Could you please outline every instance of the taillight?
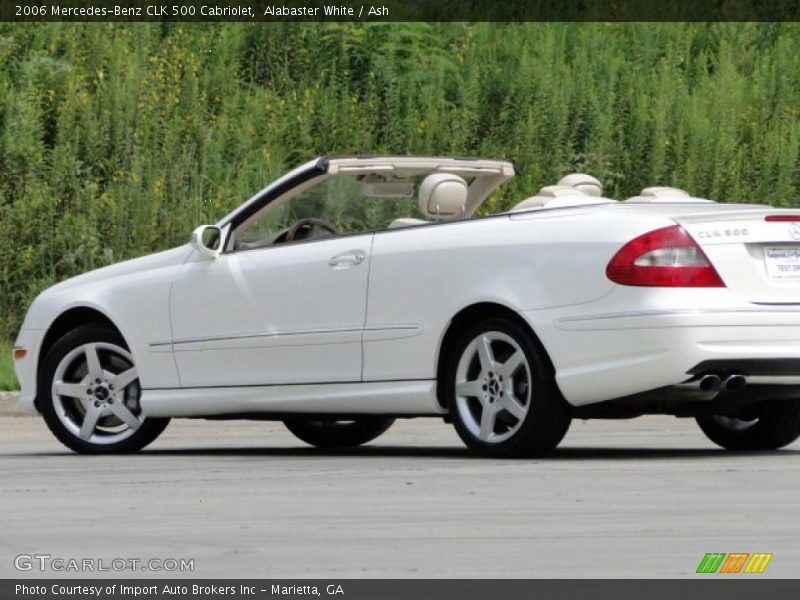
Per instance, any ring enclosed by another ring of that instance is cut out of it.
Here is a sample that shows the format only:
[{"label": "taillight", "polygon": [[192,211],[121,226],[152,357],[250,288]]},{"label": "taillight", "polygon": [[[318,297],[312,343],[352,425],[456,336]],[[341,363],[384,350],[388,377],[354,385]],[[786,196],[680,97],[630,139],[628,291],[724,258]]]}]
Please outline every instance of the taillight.
[{"label": "taillight", "polygon": [[676,225],[652,231],[642,235],[629,242],[618,251],[608,264],[605,275],[612,281],[619,284],[633,286],[694,287],[724,287],[722,280],[700,247],[681,226]]}]

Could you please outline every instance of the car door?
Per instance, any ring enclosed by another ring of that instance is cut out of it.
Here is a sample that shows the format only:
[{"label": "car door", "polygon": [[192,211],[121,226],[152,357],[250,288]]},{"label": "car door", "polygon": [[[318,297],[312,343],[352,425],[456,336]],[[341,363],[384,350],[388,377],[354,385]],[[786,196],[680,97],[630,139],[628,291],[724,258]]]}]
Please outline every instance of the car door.
[{"label": "car door", "polygon": [[182,387],[265,385],[361,381],[362,353],[361,342],[366,310],[367,282],[372,234],[367,233],[339,238],[334,237],[226,253],[214,259],[196,254],[181,268],[173,285],[170,304],[173,349]]}]

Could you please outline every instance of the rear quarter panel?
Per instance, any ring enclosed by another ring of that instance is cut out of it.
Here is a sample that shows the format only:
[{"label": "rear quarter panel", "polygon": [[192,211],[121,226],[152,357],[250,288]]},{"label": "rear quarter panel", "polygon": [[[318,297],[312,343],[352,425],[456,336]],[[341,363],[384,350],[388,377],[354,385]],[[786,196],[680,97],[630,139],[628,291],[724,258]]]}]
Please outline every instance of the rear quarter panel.
[{"label": "rear quarter panel", "polygon": [[[435,379],[439,346],[451,320],[462,309],[479,302],[494,302],[521,313],[535,314],[541,310],[550,321],[558,317],[559,308],[591,303],[608,294],[615,286],[605,276],[606,264],[622,244],[644,231],[673,223],[669,218],[631,215],[620,218],[604,207],[581,207],[521,213],[474,220],[393,230],[376,234],[372,253],[364,350],[364,379],[368,381],[400,379]],[[407,328],[403,337],[392,336],[391,328]],[[539,335],[546,350],[556,342]],[[558,369],[559,356],[550,356]]]}]

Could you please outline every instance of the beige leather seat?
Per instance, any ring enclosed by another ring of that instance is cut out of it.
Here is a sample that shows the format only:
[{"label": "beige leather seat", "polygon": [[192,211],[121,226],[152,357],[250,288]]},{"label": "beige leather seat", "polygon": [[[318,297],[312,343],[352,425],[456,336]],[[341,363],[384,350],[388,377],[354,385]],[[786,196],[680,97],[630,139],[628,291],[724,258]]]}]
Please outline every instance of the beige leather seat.
[{"label": "beige leather seat", "polygon": [[[418,195],[418,205],[420,212],[427,217],[436,221],[459,218],[465,215],[468,192],[468,186],[465,180],[458,175],[447,173],[437,173],[427,176],[421,183]],[[390,229],[430,223],[431,221],[409,218],[401,218],[393,220],[388,227]]]},{"label": "beige leather seat", "polygon": [[686,191],[678,188],[663,186],[653,186],[642,189],[640,195],[629,198],[625,202],[638,203],[656,203],[660,202],[669,203],[708,203],[714,201],[706,199],[693,197]]},{"label": "beige leather seat", "polygon": [[565,176],[558,182],[558,186],[565,186],[570,187],[587,195],[601,198],[603,190],[602,183],[596,178],[590,175],[582,173],[574,173]]},{"label": "beige leather seat", "polygon": [[527,198],[513,207],[511,212],[544,206],[550,204],[555,198],[573,197],[577,195],[583,196],[583,194],[568,186],[557,185],[553,186],[546,186],[540,189],[537,195]]},{"label": "beige leather seat", "polygon": [[591,175],[580,173],[574,173],[564,177],[555,185],[542,187],[537,195],[527,198],[513,207],[512,212],[547,206],[550,208],[614,202],[614,200],[602,198],[602,183]]}]

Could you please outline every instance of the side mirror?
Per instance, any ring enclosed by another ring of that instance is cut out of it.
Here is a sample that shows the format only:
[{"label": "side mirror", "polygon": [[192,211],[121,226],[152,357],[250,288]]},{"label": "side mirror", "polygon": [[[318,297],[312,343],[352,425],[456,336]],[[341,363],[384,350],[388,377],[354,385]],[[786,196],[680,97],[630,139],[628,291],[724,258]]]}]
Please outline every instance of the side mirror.
[{"label": "side mirror", "polygon": [[221,252],[222,238],[222,232],[219,227],[212,225],[203,225],[198,227],[193,231],[190,242],[192,247],[199,252],[213,258],[218,257]]}]

